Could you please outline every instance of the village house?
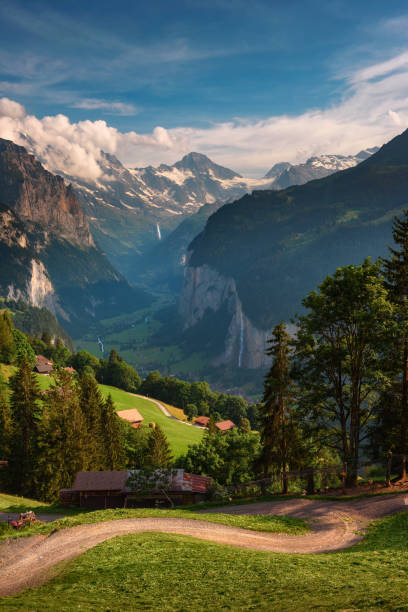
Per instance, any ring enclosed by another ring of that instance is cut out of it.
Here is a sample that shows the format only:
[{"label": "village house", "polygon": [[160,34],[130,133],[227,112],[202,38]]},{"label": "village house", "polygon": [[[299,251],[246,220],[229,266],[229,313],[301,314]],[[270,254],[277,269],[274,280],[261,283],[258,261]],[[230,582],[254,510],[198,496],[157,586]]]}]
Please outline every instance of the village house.
[{"label": "village house", "polygon": [[126,410],[118,411],[117,414],[120,418],[130,423],[132,427],[136,429],[142,424],[143,418],[139,411],[136,409],[128,409]]},{"label": "village house", "polygon": [[210,418],[206,416],[200,416],[195,419],[194,424],[203,427],[207,427],[210,420]]},{"label": "village house", "polygon": [[48,375],[52,373],[53,369],[53,363],[47,358],[41,355],[36,355],[36,362],[34,366],[34,371],[40,374]]},{"label": "village house", "polygon": [[227,432],[227,431],[231,430],[236,427],[235,423],[234,423],[230,420],[224,420],[226,421],[222,421],[215,424],[218,429],[223,433]]},{"label": "village house", "polygon": [[131,490],[127,485],[128,478],[133,474],[133,470],[87,472],[79,472],[76,476],[72,489],[60,489],[60,504],[65,505],[77,505],[81,507],[95,509],[129,507],[155,507],[159,505],[170,506],[169,497],[174,505],[190,505],[204,500],[211,482],[211,478],[187,473],[182,469],[176,469],[171,477],[171,482],[165,493],[160,490],[154,490],[141,494]]}]

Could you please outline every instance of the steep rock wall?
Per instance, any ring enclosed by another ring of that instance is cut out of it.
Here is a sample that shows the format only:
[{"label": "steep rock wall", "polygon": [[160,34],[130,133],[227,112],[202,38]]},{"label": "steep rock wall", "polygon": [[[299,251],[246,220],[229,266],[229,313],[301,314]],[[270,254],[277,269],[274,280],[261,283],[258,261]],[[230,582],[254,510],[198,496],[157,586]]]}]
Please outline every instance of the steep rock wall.
[{"label": "steep rock wall", "polygon": [[241,367],[253,369],[266,367],[270,361],[265,355],[266,342],[272,331],[257,329],[244,312],[236,288],[235,281],[231,278],[224,277],[207,265],[197,267],[186,266],[184,284],[179,307],[179,311],[185,322],[184,329],[189,329],[198,323],[205,315],[208,310],[215,312],[220,311],[222,307],[226,306],[231,316],[222,352],[212,361],[213,365],[232,364]]}]

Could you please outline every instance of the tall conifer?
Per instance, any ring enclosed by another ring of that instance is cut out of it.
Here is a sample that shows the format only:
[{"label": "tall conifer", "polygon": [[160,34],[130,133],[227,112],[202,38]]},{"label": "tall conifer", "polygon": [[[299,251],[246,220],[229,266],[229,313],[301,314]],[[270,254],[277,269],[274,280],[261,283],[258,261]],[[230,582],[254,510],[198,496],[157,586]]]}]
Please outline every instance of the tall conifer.
[{"label": "tall conifer", "polygon": [[10,486],[14,492],[28,495],[32,492],[33,484],[32,477],[35,469],[37,445],[37,439],[41,414],[38,402],[40,391],[36,376],[32,371],[32,366],[27,359],[23,358],[15,375],[10,378],[11,397],[10,399],[11,415],[13,423],[13,434],[10,446],[10,455],[8,472],[10,479]]},{"label": "tall conifer", "polygon": [[163,430],[157,424],[151,431],[148,442],[146,456],[146,461],[145,463],[147,467],[153,467],[157,468],[166,467],[172,462],[173,458],[167,438]]},{"label": "tall conifer", "polygon": [[[404,218],[394,218],[392,235],[396,248],[389,247],[389,259],[382,259],[383,269],[390,298],[394,304],[398,327],[398,335],[390,348],[392,353],[389,362],[396,374],[396,378],[387,402],[386,394],[382,394],[385,409],[394,416],[394,423],[390,422],[390,414],[380,414],[380,420],[388,423],[387,431],[391,430],[396,434],[397,440],[389,440],[395,450],[408,455],[408,211],[404,211]],[[406,471],[401,477],[406,478]]]},{"label": "tall conifer", "polygon": [[265,476],[273,465],[279,466],[283,473],[283,492],[287,493],[287,479],[285,475],[293,444],[293,427],[291,421],[291,412],[294,400],[294,386],[290,376],[290,338],[286,331],[284,322],[274,328],[266,354],[273,358],[273,363],[265,379],[263,403],[259,410],[262,450],[260,460]]},{"label": "tall conifer", "polygon": [[104,469],[104,442],[102,428],[102,413],[104,405],[104,401],[94,377],[88,374],[84,374],[80,380],[80,406],[85,418],[87,431],[88,435],[87,450],[89,461],[89,469],[94,470]]},{"label": "tall conifer", "polygon": [[125,455],[124,440],[122,436],[119,418],[116,414],[114,402],[110,393],[104,404],[102,412],[102,433],[104,441],[104,467],[108,470],[116,470],[121,469],[125,466],[126,460]]}]

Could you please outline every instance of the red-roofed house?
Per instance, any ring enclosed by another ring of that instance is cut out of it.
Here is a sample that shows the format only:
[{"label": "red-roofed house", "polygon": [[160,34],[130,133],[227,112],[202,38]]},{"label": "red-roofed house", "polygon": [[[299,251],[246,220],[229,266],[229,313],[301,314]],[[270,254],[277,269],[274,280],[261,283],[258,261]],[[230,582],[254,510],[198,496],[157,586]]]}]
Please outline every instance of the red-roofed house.
[{"label": "red-roofed house", "polygon": [[210,417],[204,416],[200,416],[195,419],[194,424],[199,426],[206,427],[207,427],[210,420]]},{"label": "red-roofed house", "polygon": [[72,489],[60,489],[60,502],[64,505],[76,504],[81,507],[94,508],[145,507],[155,507],[159,503],[169,505],[169,497],[177,505],[189,505],[205,499],[207,491],[211,483],[211,478],[188,473],[181,469],[175,469],[172,477],[170,486],[165,495],[160,489],[141,494],[133,492],[127,485],[128,478],[137,470],[119,471],[79,472],[76,476]]},{"label": "red-roofed house", "polygon": [[234,423],[230,420],[227,420],[223,421],[216,423],[216,427],[223,433],[227,432],[227,431],[231,430],[236,427],[235,423]]},{"label": "red-roofed house", "polygon": [[118,411],[117,414],[121,419],[125,420],[130,423],[133,428],[137,429],[141,425],[143,418],[139,411],[136,409],[128,409],[126,410]]}]

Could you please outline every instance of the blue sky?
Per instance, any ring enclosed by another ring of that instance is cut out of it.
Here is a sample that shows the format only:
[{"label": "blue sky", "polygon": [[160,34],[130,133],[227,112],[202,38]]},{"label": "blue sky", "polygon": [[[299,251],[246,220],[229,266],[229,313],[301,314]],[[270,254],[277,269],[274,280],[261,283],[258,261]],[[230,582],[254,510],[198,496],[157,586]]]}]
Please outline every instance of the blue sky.
[{"label": "blue sky", "polygon": [[[360,120],[352,115],[360,105],[361,123],[368,124],[360,103],[348,109],[349,102],[360,95],[367,84],[379,95],[385,78],[399,76],[393,86],[387,81],[386,101],[382,92],[381,104],[389,107],[384,122],[373,116],[370,130],[367,124],[356,139],[322,138],[311,148],[307,143],[315,129],[306,130],[299,143],[293,142],[296,131],[293,122],[285,140],[293,143],[284,149],[286,157],[299,158],[322,147],[337,145],[341,149],[321,152],[346,152],[347,147],[381,144],[376,138],[386,138],[405,125],[404,104],[406,93],[401,74],[405,74],[408,33],[408,8],[405,2],[318,0],[279,2],[256,0],[202,0],[134,2],[95,0],[62,2],[1,1],[0,9],[0,96],[24,105],[27,115],[39,117],[64,114],[72,123],[104,121],[121,133],[153,134],[152,142],[122,143],[116,151],[126,163],[173,161],[191,145],[220,159],[250,173],[267,169],[268,160],[251,149],[245,168],[244,159],[245,142],[250,142],[271,118],[305,119],[312,113],[332,113],[334,108],[348,112],[353,126]],[[389,67],[373,77],[360,78],[364,71],[389,61]],[[166,136],[153,143],[156,126],[166,128],[170,140],[166,143]],[[243,126],[249,126],[259,126],[257,130],[242,137]],[[270,146],[273,150],[273,135],[282,134],[282,121],[279,130],[270,134]],[[279,152],[272,150],[271,163]]]}]

